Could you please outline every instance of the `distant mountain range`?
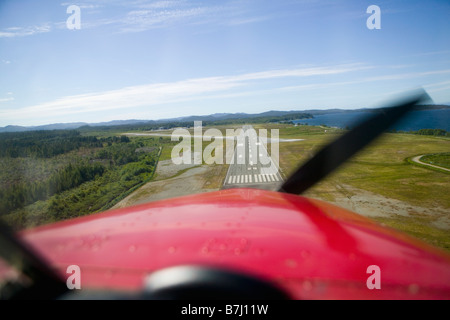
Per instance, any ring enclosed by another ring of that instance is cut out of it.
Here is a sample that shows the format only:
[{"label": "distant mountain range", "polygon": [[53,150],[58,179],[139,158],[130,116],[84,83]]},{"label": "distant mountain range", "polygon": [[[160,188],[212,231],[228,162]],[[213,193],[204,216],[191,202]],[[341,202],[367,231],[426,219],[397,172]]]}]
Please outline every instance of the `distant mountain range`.
[{"label": "distant mountain range", "polygon": [[[78,122],[70,123],[59,123],[36,126],[21,126],[9,125],[4,127],[0,127],[0,132],[21,132],[26,131],[49,130],[77,129],[84,126],[96,127],[101,126],[117,126],[124,125],[143,124],[147,123],[152,124],[174,122],[212,121],[234,119],[240,119],[260,117],[272,117],[281,116],[298,113],[307,113],[313,115],[311,116],[335,113],[371,112],[373,109],[364,108],[351,110],[339,109],[335,109],[317,110],[319,109],[305,110],[277,111],[274,110],[256,114],[240,113],[217,113],[203,116],[197,115],[182,117],[154,120],[137,120],[133,119],[127,120],[115,120],[107,122],[93,123]],[[432,109],[450,109],[450,105],[420,105],[416,107],[417,110]]]}]

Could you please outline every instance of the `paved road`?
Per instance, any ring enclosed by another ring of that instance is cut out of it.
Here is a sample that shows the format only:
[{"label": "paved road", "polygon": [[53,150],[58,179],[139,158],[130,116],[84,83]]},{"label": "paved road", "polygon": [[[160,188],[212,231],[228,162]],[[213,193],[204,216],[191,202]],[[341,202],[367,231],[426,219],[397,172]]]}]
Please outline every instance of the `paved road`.
[{"label": "paved road", "polygon": [[[267,161],[261,160],[261,157],[268,154],[265,144],[258,140],[256,136],[249,135],[244,138],[237,139],[233,156],[233,162],[229,167],[222,189],[235,188],[254,188],[272,190],[276,190],[282,184],[283,180],[273,159],[268,156]],[[252,129],[252,126],[243,126],[243,132]]]}]

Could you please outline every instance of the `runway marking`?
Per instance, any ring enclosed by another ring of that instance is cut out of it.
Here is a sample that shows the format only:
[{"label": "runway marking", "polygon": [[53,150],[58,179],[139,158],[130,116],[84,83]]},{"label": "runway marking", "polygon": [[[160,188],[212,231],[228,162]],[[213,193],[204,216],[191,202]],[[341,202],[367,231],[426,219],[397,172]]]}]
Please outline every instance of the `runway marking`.
[{"label": "runway marking", "polygon": [[[228,177],[227,183],[230,184],[239,184],[258,183],[263,183],[280,181],[281,179],[282,178],[277,175],[279,174],[271,174],[264,173],[260,174],[238,175],[232,175]],[[249,171],[252,168],[248,168]]]}]

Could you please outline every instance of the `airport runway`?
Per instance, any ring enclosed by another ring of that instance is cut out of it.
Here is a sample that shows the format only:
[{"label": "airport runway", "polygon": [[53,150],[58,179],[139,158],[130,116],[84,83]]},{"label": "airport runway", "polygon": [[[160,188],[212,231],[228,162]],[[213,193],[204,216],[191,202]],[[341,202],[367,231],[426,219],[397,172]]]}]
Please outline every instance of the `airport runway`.
[{"label": "airport runway", "polygon": [[[275,163],[268,153],[265,145],[254,136],[250,135],[236,141],[233,156],[233,163],[230,164],[222,189],[235,188],[253,188],[269,190],[276,190],[282,184],[283,180]],[[247,125],[242,127],[244,131],[253,129],[252,126]],[[265,155],[269,156],[266,161],[260,159]]]}]

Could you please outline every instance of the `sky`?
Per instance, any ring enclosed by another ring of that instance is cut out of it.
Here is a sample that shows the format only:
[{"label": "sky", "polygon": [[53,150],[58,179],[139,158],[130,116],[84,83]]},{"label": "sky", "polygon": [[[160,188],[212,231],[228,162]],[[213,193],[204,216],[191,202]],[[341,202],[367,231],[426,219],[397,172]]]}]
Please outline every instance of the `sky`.
[{"label": "sky", "polygon": [[[330,1],[294,0],[134,0],[44,1],[0,0],[0,126],[15,125],[29,126],[56,123],[85,122],[90,123],[131,119],[151,120],[218,113],[258,113],[271,110],[346,109],[377,107],[381,102],[422,86],[436,104],[450,104],[450,2],[446,0],[419,1],[415,0],[334,0]],[[372,5],[379,7],[379,15],[367,9]],[[73,4],[79,9],[79,15],[70,9]],[[371,28],[376,22],[380,28]]]}]

